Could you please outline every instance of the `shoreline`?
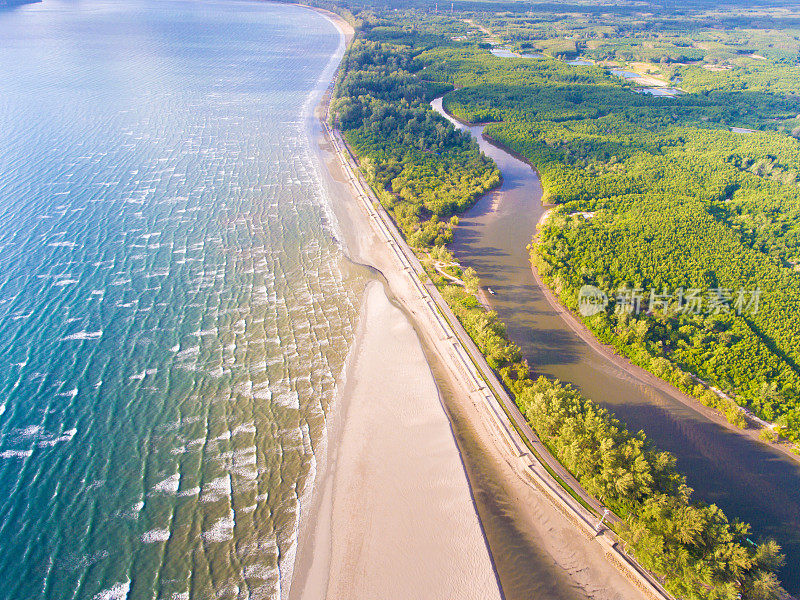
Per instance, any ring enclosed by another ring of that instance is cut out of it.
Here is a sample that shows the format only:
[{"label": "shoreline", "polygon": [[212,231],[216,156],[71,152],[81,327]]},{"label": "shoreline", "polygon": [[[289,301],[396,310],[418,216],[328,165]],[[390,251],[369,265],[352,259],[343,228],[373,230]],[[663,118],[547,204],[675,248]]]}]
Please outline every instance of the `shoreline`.
[{"label": "shoreline", "polygon": [[[326,454],[300,527],[294,572],[287,598],[373,597],[390,592],[397,597],[457,596],[492,599],[502,595],[461,457],[433,375],[427,362],[409,300],[411,293],[407,273],[378,235],[366,212],[354,202],[346,165],[338,163],[333,140],[324,135],[331,85],[315,109],[312,139],[331,198],[346,254],[352,261],[373,269],[377,277],[366,288],[357,336],[351,348],[341,390],[329,422]],[[342,19],[325,11],[317,11],[330,20],[349,41],[353,31]]]},{"label": "shoreline", "polygon": [[[337,446],[341,422],[347,409],[346,396],[352,368],[352,357],[358,346],[363,327],[362,302],[354,339],[346,357],[342,371],[336,378],[337,391],[326,416],[325,435],[315,450],[319,450],[316,475],[300,507],[294,552],[289,570],[289,582],[285,582],[281,573],[281,600],[291,599],[298,580],[302,581],[308,568],[308,561],[304,549],[314,532],[311,521],[323,514],[324,508],[323,501],[330,478],[330,454]],[[331,81],[315,99],[316,90],[309,95],[310,109],[304,116],[308,123],[307,128],[312,151],[316,149],[317,141],[313,134],[313,126],[320,118],[320,109],[327,104],[339,66],[341,56],[332,71]],[[333,23],[343,39],[342,58],[355,32],[338,14],[299,3],[289,3],[289,5],[316,12]],[[335,56],[331,56],[331,63],[335,61]]]},{"label": "shoreline", "polygon": [[[527,449],[489,387],[483,383],[485,361],[462,335],[466,335],[431,283],[421,283],[421,266],[354,167],[339,135],[322,124],[329,148],[326,162],[331,179],[339,173],[340,183],[348,186],[349,201],[341,207],[351,222],[361,226],[361,237],[371,237],[370,241],[360,240],[353,251],[356,259],[364,257],[364,250],[374,250],[372,258],[383,257],[383,264],[367,261],[384,275],[394,298],[402,305],[427,352],[429,369],[435,364],[437,383],[451,390],[444,403],[450,423],[449,437],[456,435],[463,445],[465,429],[481,430],[478,461],[466,460],[461,446],[460,467],[471,473],[470,488],[479,505],[487,500],[473,481],[479,462],[491,462],[495,472],[504,469],[500,483],[508,492],[508,503],[496,520],[514,523],[520,538],[527,544],[525,550],[540,556],[551,571],[539,585],[551,583],[550,579],[566,582],[560,598],[586,597],[575,589],[592,590],[591,596],[599,598],[641,598],[642,589],[648,589],[649,595],[664,597],[632,564],[606,532],[594,535],[591,515],[561,489]],[[513,556],[497,555],[495,559],[526,562],[531,556],[524,553]],[[304,535],[300,553],[308,563],[308,537]],[[454,413],[473,415],[463,421],[453,420]],[[551,534],[542,536],[542,514]],[[494,533],[488,530],[483,542],[485,547]],[[518,597],[527,597],[529,590],[521,591]],[[478,510],[486,513],[487,507],[484,503]]]}]

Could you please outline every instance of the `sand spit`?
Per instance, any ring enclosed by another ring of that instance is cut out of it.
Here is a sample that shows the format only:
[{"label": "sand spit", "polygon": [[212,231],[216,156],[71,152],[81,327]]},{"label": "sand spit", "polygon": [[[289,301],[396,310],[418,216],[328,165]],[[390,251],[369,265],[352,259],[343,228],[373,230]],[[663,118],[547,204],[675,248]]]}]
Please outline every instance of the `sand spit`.
[{"label": "sand spit", "polygon": [[[415,271],[418,263],[397,240],[380,212],[374,208],[363,183],[347,162],[341,138],[337,137],[335,147],[327,141],[324,146],[331,186],[339,191],[334,207],[353,259],[372,265],[383,273],[394,298],[403,308],[423,342],[430,362],[435,365],[438,383],[447,388],[447,409],[462,444],[468,436],[469,449],[461,448],[476,499],[489,514],[482,524],[489,542],[495,566],[503,565],[507,578],[525,581],[513,595],[504,589],[506,598],[527,597],[539,591],[549,598],[639,599],[643,593],[606,558],[610,548],[603,536],[597,539],[586,535],[586,520],[578,523],[554,492],[542,489],[531,480],[531,472],[522,465],[519,448],[507,438],[507,420],[486,402],[487,389],[479,384],[474,367]],[[328,535],[328,548],[336,548],[336,525],[315,536],[315,546],[301,540],[302,562],[295,571],[298,578],[311,572],[308,563],[329,560],[318,555]],[[442,576],[474,561],[473,549],[463,546],[456,555],[450,557]],[[337,416],[347,422],[353,418],[348,407],[359,400],[346,391],[343,406]],[[426,365],[414,377],[403,382],[406,387],[418,386],[418,378],[430,371]],[[438,510],[419,495],[416,500],[421,512]],[[335,482],[343,461],[340,457],[329,465]],[[326,482],[324,494],[336,496],[341,488]],[[475,587],[486,575],[471,570],[470,577]],[[372,566],[362,554],[361,572],[365,577]],[[440,525],[436,531],[439,536],[459,535]],[[331,434],[331,457],[335,451],[337,435]],[[402,455],[410,450],[407,444],[394,450]],[[342,595],[338,592],[328,598],[371,596]],[[378,597],[405,597],[402,592]],[[428,596],[432,598],[460,597],[456,595]],[[389,552],[392,540],[383,538]],[[370,377],[380,377],[380,371],[372,371]],[[371,485],[371,480],[364,478],[364,486]],[[371,326],[368,319],[364,324],[365,330]],[[311,594],[294,597],[315,597]]]},{"label": "sand spit", "polygon": [[363,309],[364,326],[353,354],[336,446],[330,450],[327,476],[318,489],[322,496],[310,547],[310,558],[300,598],[438,598],[489,599],[501,596],[455,441],[417,335],[403,312],[390,303],[381,285],[376,282],[369,287]]}]

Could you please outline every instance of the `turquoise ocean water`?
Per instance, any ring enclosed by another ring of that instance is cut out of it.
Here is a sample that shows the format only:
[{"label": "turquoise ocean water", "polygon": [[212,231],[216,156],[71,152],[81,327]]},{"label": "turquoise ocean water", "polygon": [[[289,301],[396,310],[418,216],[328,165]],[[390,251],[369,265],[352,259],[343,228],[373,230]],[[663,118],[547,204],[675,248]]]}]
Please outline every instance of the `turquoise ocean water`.
[{"label": "turquoise ocean water", "polygon": [[242,1],[49,0],[0,13],[0,599],[280,598],[290,580],[299,515],[324,448],[324,425],[353,336],[366,275],[350,266],[337,243],[308,127],[310,112],[344,42],[327,20],[303,8]]}]

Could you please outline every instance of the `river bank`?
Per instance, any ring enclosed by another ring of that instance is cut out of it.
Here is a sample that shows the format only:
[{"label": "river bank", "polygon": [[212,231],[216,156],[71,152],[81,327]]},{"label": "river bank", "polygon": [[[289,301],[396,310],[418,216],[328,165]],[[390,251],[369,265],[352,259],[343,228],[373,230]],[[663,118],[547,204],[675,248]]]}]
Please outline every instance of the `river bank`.
[{"label": "river bank", "polygon": [[[794,452],[791,444],[783,442],[772,442],[762,439],[760,435],[764,428],[773,425],[758,418],[743,407],[739,409],[749,425],[745,430],[733,424],[719,411],[704,405],[695,398],[685,393],[641,367],[632,363],[627,357],[618,353],[613,346],[600,342],[589,328],[570,310],[560,302],[556,295],[541,278],[536,267],[529,262],[534,281],[551,307],[563,320],[587,345],[630,375],[649,385],[657,387],[666,393],[672,394],[683,403],[697,410],[710,420],[737,433],[748,435],[754,442],[766,445],[794,461],[800,463],[800,456]],[[530,168],[538,185],[538,173],[535,166],[522,155],[510,148],[506,147],[483,130],[491,123],[468,123],[445,111],[442,97],[431,102],[433,109],[459,127],[470,132],[479,139]],[[531,240],[535,240],[539,231],[546,223],[557,205],[543,202],[545,190],[541,189],[540,208]],[[486,213],[496,211],[500,201],[500,194],[490,194],[492,199]],[[695,378],[695,380],[716,393],[719,392],[705,382]],[[737,128],[731,130],[747,131]]]},{"label": "river bank", "polygon": [[800,544],[796,534],[800,525],[800,466],[780,449],[767,446],[749,433],[730,427],[722,416],[687,397],[654,376],[640,374],[624,359],[604,350],[589,333],[571,325],[557,299],[548,298],[549,290],[534,277],[526,249],[548,207],[541,204],[543,191],[535,172],[530,166],[483,137],[483,126],[468,126],[453,119],[442,110],[440,101],[432,106],[458,127],[469,131],[478,141],[482,150],[498,164],[503,174],[503,186],[482,199],[462,216],[451,247],[460,264],[474,267],[483,282],[498,293],[489,300],[507,327],[510,339],[520,346],[535,374],[566,381],[613,412],[634,431],[641,429],[662,449],[672,452],[678,459],[678,469],[686,475],[698,498],[719,505],[728,515],[752,523],[756,536],[774,536],[785,549],[789,565],[780,574],[787,588],[797,591]]},{"label": "river bank", "polygon": [[[508,432],[498,431],[498,414],[488,415],[487,387],[476,384],[475,368],[450,327],[429,287],[420,283],[421,266],[381,209],[375,205],[359,176],[353,170],[337,133],[331,132],[322,145],[330,185],[339,191],[335,210],[353,259],[373,266],[384,275],[391,297],[414,327],[443,396],[436,400],[440,412],[443,403],[449,417],[448,434],[452,443],[454,433],[473,493],[472,515],[477,507],[505,598],[526,598],[538,590],[552,598],[641,598],[641,591],[605,558],[604,538],[592,539],[558,508],[552,493],[532,485],[530,465],[521,465],[520,452],[509,452]],[[363,503],[361,513],[380,514],[373,502],[373,485],[381,486],[379,478],[362,477],[355,486],[347,455],[372,466],[376,454],[370,444],[360,440],[361,455],[347,450],[346,432],[340,441],[331,436],[329,468],[317,490],[330,490],[332,498],[323,500],[315,525],[302,534],[296,576],[290,597],[318,597],[347,590],[356,595],[370,589],[370,579],[382,568],[373,561],[383,553],[390,555],[398,541],[392,532],[391,519],[370,521],[370,531],[362,531],[363,520],[342,528],[354,514],[347,509],[350,503]],[[438,573],[447,586],[468,584],[469,590],[450,589],[449,596],[473,598],[476,591],[486,590],[484,572],[474,569],[480,544],[459,544],[455,554],[431,557],[423,551],[413,564]],[[417,542],[432,548],[471,533],[464,524],[469,511],[462,511],[461,528],[435,527],[418,533]],[[412,487],[407,500],[424,514],[436,514],[446,494],[431,503]],[[358,430],[358,425],[350,425],[357,401],[345,400],[347,406],[336,414],[345,420],[341,430]],[[406,573],[405,587],[394,594],[410,598],[418,593],[412,582],[421,579],[416,573]],[[403,450],[393,447],[388,453],[408,453],[414,438],[409,430]],[[387,371],[385,361],[364,371],[371,377]],[[372,400],[357,419],[382,411]],[[365,541],[356,548],[346,542],[349,537]],[[453,501],[447,500],[447,512],[453,512]],[[345,565],[345,578],[335,572]],[[431,597],[431,589],[424,589],[423,597]],[[373,547],[378,539],[384,550]],[[385,533],[378,536],[372,526]],[[462,572],[460,579],[451,573]]]},{"label": "river bank", "polygon": [[[702,413],[705,417],[734,432],[748,436],[756,443],[763,444],[779,452],[793,461],[800,463],[800,456],[794,452],[791,444],[783,442],[771,442],[760,437],[763,428],[773,425],[758,418],[743,407],[739,407],[749,426],[745,430],[733,424],[719,411],[707,406],[641,367],[632,363],[627,357],[618,353],[613,346],[602,343],[584,323],[572,311],[562,304],[556,295],[541,278],[536,267],[529,261],[532,275],[535,283],[552,309],[559,315],[564,322],[581,340],[629,375],[651,386],[657,387],[666,393],[674,395],[676,399]],[[537,168],[522,155],[510,148],[506,147],[484,131],[485,127],[492,123],[468,123],[446,112],[443,105],[443,96],[431,102],[432,108],[459,128],[470,131],[476,138],[500,152],[527,166],[533,173],[540,197],[540,208],[530,240],[535,240],[539,230],[545,225],[557,205],[544,202],[544,191],[539,184]],[[496,211],[500,203],[500,194],[490,193],[491,201],[485,209],[486,214]],[[716,393],[719,392],[702,380],[695,380]],[[491,303],[487,297],[483,303],[487,308]]]}]

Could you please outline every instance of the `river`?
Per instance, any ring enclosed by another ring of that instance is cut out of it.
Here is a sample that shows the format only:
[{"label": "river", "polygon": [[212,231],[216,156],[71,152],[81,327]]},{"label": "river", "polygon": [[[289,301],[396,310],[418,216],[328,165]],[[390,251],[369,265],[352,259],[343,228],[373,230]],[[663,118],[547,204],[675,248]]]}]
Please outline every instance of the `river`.
[{"label": "river", "polygon": [[432,103],[433,108],[463,130],[469,131],[478,141],[483,152],[495,161],[503,174],[503,186],[482,198],[460,218],[451,249],[461,264],[475,268],[483,283],[496,293],[489,301],[507,327],[510,338],[522,348],[535,374],[568,382],[611,411],[634,431],[642,429],[659,448],[670,451],[678,458],[678,469],[687,476],[688,484],[695,489],[695,498],[721,507],[729,517],[752,523],[755,537],[773,536],[782,545],[788,561],[779,576],[787,590],[796,595],[800,590],[800,462],[719,422],[698,404],[687,403],[676,389],[655,385],[627,372],[582,339],[550,305],[532,275],[527,247],[546,208],[541,205],[542,187],[534,169],[483,138],[483,126],[465,126],[444,113],[441,98]]}]

